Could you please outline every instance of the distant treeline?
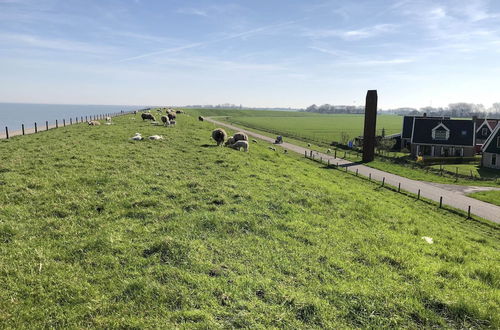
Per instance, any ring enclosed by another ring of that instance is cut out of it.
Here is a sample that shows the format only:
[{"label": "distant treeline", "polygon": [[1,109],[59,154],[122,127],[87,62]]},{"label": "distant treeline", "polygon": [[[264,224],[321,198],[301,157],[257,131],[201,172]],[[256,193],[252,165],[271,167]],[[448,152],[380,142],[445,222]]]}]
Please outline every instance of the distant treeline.
[{"label": "distant treeline", "polygon": [[[405,115],[413,115],[417,116],[425,113],[429,116],[442,116],[456,118],[471,118],[472,116],[476,116],[480,118],[500,118],[500,102],[492,104],[492,107],[488,108],[481,104],[463,103],[454,103],[450,104],[446,107],[426,107],[418,109],[414,108],[403,108],[384,110],[379,110],[380,112],[388,114]],[[302,111],[316,113],[339,114],[364,114],[364,107],[358,106],[336,105],[325,104],[320,106],[314,104]]]}]

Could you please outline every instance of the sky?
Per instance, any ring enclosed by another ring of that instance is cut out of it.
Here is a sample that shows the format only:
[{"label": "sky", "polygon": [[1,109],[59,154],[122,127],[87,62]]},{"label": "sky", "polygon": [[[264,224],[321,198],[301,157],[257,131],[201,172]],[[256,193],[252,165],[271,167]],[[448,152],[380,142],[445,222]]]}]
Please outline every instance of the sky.
[{"label": "sky", "polygon": [[175,105],[232,103],[255,107],[285,107],[302,108],[313,104],[363,105],[367,89],[378,89],[380,108],[443,106],[456,102],[482,103],[487,107],[500,100],[500,0],[239,0],[234,1],[218,0],[0,0],[0,102],[143,105]]}]

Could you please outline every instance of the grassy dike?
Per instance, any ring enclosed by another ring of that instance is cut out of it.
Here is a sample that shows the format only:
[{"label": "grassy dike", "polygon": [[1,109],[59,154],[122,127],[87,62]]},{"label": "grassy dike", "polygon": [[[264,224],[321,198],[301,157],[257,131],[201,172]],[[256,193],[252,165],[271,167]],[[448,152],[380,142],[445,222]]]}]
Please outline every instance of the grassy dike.
[{"label": "grassy dike", "polygon": [[[214,147],[209,135],[214,125],[180,114],[176,128],[155,127],[129,116],[114,118],[114,125],[94,127],[77,125],[0,142],[0,328],[23,327],[192,327],[196,328],[261,327],[313,328],[318,327],[500,327],[500,290],[499,226],[473,222],[425,203],[380,188],[376,185],[293,155],[270,151],[264,142],[252,144],[249,153]],[[128,139],[135,133],[164,135],[165,140],[132,142]],[[421,236],[432,236],[434,244],[427,244]]]}]

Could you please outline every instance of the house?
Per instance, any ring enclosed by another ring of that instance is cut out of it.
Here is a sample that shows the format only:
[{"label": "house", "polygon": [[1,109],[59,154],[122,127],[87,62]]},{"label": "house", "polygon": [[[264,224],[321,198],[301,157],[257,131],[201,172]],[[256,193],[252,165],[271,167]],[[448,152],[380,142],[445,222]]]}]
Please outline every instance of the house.
[{"label": "house", "polygon": [[410,150],[411,148],[411,140],[413,132],[414,122],[415,118],[424,119],[450,119],[450,117],[428,117],[426,113],[424,113],[423,116],[404,116],[403,121],[403,126],[401,136],[401,149],[406,149]]},{"label": "house", "polygon": [[491,134],[484,144],[482,149],[483,153],[482,158],[482,166],[491,168],[500,169],[500,125],[496,125],[496,127]]},{"label": "house", "polygon": [[413,157],[421,156],[428,157],[471,157],[475,155],[475,139],[476,125],[475,120],[470,120],[434,118],[430,118],[414,117],[411,139],[411,153]]},{"label": "house", "polygon": [[476,124],[476,144],[481,146],[485,144],[486,141],[494,130],[500,121],[499,119],[479,119],[475,118]]}]

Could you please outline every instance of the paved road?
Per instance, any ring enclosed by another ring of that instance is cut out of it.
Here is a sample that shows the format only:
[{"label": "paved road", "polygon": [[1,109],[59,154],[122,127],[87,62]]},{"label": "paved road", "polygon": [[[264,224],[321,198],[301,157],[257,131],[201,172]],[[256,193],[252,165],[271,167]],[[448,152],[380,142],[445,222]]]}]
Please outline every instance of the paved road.
[{"label": "paved road", "polygon": [[[395,187],[401,186],[401,190],[417,194],[419,190],[422,197],[438,202],[442,196],[443,204],[467,212],[470,205],[471,213],[482,218],[498,223],[500,223],[500,207],[468,197],[464,195],[461,191],[452,189],[447,185],[443,185],[413,180],[379,170],[360,164],[338,158],[334,158],[334,156],[313,151],[314,158],[322,157],[324,161],[330,161],[331,164],[337,164],[341,167],[347,168],[348,171],[353,172],[358,171],[359,175],[367,177],[371,176],[372,180],[380,181],[385,180],[385,184]],[[205,118],[205,120],[230,129],[244,132],[250,136],[272,143],[274,139],[266,136],[209,118]],[[310,155],[311,150],[292,144],[284,142],[280,146],[291,151],[304,155],[305,152]]]}]

